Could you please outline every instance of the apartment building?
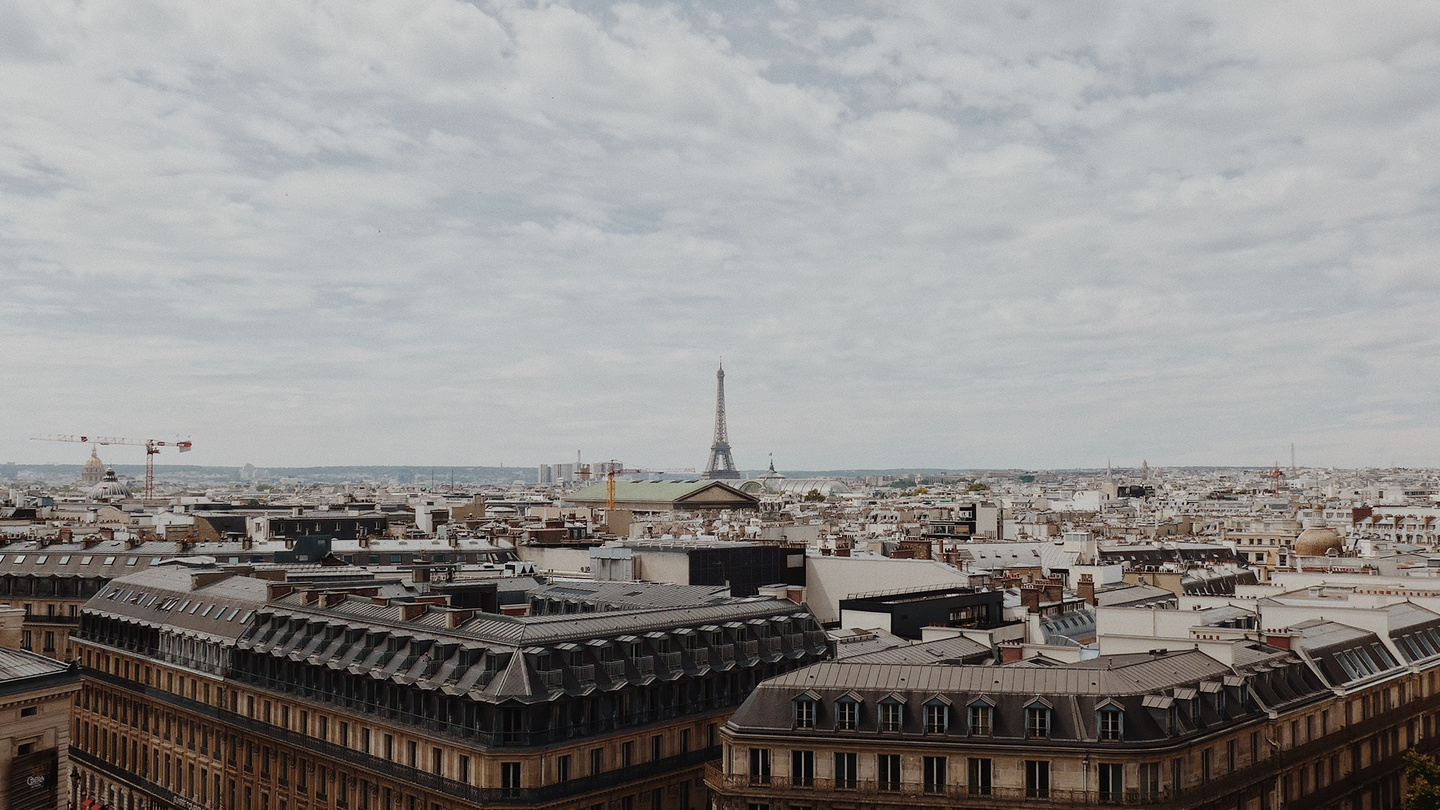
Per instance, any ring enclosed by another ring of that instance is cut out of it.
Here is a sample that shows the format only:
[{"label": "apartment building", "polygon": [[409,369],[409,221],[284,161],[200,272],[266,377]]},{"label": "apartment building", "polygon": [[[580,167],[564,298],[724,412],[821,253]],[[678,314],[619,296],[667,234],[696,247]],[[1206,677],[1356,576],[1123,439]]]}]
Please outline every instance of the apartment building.
[{"label": "apartment building", "polygon": [[445,593],[413,594],[394,584],[334,587],[268,581],[177,561],[114,580],[85,606],[76,640],[85,667],[72,756],[80,770],[82,795],[115,807],[395,810],[477,807],[614,808],[618,810],[692,810],[704,804],[702,764],[719,756],[719,728],[760,681],[830,657],[826,636],[806,607],[770,599],[736,599],[716,604],[528,617],[503,616],[455,606],[465,601],[452,585]]},{"label": "apartment building", "polygon": [[761,686],[721,732],[725,758],[706,774],[720,810],[807,810],[863,807],[1087,807],[1095,805],[1266,810],[1290,807],[1372,810],[1399,807],[1403,788],[1401,756],[1405,750],[1435,751],[1440,733],[1440,693],[1435,676],[1440,657],[1440,615],[1409,605],[1393,608],[1392,639],[1381,639],[1375,632],[1314,618],[1298,624],[1286,636],[1287,649],[1252,640],[1233,641],[1222,660],[1197,649],[1121,653],[1068,664],[1039,660],[984,666],[904,666],[827,662],[783,675]]}]

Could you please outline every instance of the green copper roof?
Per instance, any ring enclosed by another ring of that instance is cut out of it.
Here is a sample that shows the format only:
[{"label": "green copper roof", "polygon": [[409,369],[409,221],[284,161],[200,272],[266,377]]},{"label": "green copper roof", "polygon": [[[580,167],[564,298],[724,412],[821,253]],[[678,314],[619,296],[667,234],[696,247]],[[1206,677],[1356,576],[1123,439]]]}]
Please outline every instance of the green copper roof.
[{"label": "green copper roof", "polygon": [[[617,501],[642,501],[649,502],[677,500],[718,482],[702,480],[698,481],[683,481],[637,482],[615,481],[615,497]],[[603,501],[607,499],[607,485],[603,482],[586,488],[567,497],[566,500],[583,501]]]}]

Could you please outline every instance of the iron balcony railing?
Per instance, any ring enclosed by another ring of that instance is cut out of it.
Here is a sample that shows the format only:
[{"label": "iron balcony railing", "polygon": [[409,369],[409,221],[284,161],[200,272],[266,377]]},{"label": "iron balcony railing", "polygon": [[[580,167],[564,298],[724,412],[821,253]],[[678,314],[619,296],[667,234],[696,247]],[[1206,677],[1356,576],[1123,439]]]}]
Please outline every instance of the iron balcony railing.
[{"label": "iron balcony railing", "polygon": [[[131,773],[76,747],[71,747],[68,753],[69,759],[74,763],[78,763],[93,771],[101,773],[113,781],[119,782],[148,795],[152,796],[173,807],[184,808],[188,810],[207,810],[202,804],[195,802],[141,776]],[[78,802],[80,797],[72,797],[72,801]]]},{"label": "iron balcony railing", "polygon": [[[301,733],[118,678],[87,670],[85,675],[135,691],[221,722],[233,729],[274,740],[435,792],[479,804],[531,805],[555,801],[621,785],[626,785],[700,766],[721,756],[721,749],[716,746],[550,785],[528,788],[480,788]],[[119,774],[129,773],[80,751],[90,761]],[[72,758],[79,749],[71,749]],[[128,776],[133,781],[140,777]]]},{"label": "iron balcony railing", "polygon": [[[373,715],[397,720],[408,725],[451,737],[473,745],[495,748],[524,748],[573,740],[649,724],[733,709],[746,699],[747,693],[696,700],[650,709],[635,710],[628,715],[581,722],[543,730],[505,730],[491,731],[457,721],[440,720],[361,702],[351,708]],[[134,691],[200,714],[238,718],[262,728],[293,732],[237,714],[116,676],[84,668],[84,677]],[[315,740],[307,735],[298,735],[298,739]]]},{"label": "iron balcony railing", "polygon": [[[1161,810],[1198,807],[1223,799],[1260,790],[1269,790],[1287,773],[1296,773],[1296,767],[1320,756],[1339,752],[1351,743],[1383,729],[1403,724],[1420,715],[1382,715],[1276,754],[1232,773],[1216,775],[1210,781],[1177,791],[1167,787],[1143,790],[1132,786],[1118,791],[1048,789],[959,785],[934,785],[911,782],[888,783],[871,780],[840,780],[817,778],[794,779],[773,775],[724,774],[718,762],[706,766],[705,782],[716,794],[717,806],[731,810],[764,795],[803,805],[819,798],[834,802],[898,802],[921,806],[952,806],[957,803],[972,803],[981,796],[987,804],[1028,805],[1075,807],[1144,806]],[[1307,794],[1291,793],[1291,799],[1309,807],[1319,807],[1350,794],[1376,780],[1398,772],[1403,766],[1403,749],[1359,771],[1351,773]],[[1424,754],[1440,749],[1440,736],[1420,740],[1410,749]],[[1419,710],[1436,701],[1432,698],[1410,704]]]}]

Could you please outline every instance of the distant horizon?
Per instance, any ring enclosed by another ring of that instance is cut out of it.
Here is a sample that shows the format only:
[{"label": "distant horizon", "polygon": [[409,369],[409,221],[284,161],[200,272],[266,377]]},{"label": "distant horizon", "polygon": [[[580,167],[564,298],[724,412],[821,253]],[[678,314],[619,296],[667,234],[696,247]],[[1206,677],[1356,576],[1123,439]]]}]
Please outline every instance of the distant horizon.
[{"label": "distant horizon", "polygon": [[[996,473],[1097,474],[1106,472],[1107,467],[922,467],[802,469],[777,471],[788,477],[804,477],[833,476],[856,477],[896,475],[962,475]],[[270,473],[334,472],[347,470],[428,472],[471,471],[526,470],[534,474],[539,465],[437,465],[415,464],[357,464],[288,466],[246,463],[256,469]],[[1222,471],[1265,472],[1274,468],[1270,465],[1149,465],[1149,471]],[[158,476],[163,471],[237,472],[248,465],[157,464],[154,468]],[[13,464],[19,469],[44,468],[58,471],[83,471],[83,464],[45,462],[0,461],[0,465]],[[1429,470],[1438,468],[1394,467],[1312,467],[1296,466],[1295,471]],[[109,464],[105,467],[115,469],[118,474],[144,474],[144,464]],[[649,474],[681,479],[701,478],[703,473],[661,473],[657,471]],[[740,468],[741,475],[757,477],[767,471],[768,467]],[[1117,473],[1137,473],[1144,467],[1113,465],[1110,469]],[[1282,472],[1292,469],[1282,464]],[[604,475],[594,475],[597,480]]]}]

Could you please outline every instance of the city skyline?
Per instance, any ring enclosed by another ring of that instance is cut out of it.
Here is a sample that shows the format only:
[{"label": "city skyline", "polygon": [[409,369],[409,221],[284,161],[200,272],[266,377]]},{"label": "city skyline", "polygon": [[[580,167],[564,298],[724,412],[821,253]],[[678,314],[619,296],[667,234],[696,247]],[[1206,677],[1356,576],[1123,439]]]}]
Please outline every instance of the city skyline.
[{"label": "city skyline", "polygon": [[27,441],[34,434],[76,432],[195,440],[194,464],[515,464],[585,457],[700,469],[712,435],[714,363],[726,357],[730,437],[738,467],[852,467],[1071,468],[1123,457],[1162,466],[1285,464],[1293,441],[1305,467],[1440,466],[1435,215],[1440,117],[1440,24],[1427,4],[1200,7],[798,4],[522,6],[398,0],[394,3],[218,6],[199,16],[182,2],[83,8],[20,2],[1,10],[0,230],[0,460],[80,462],[84,455]]}]

